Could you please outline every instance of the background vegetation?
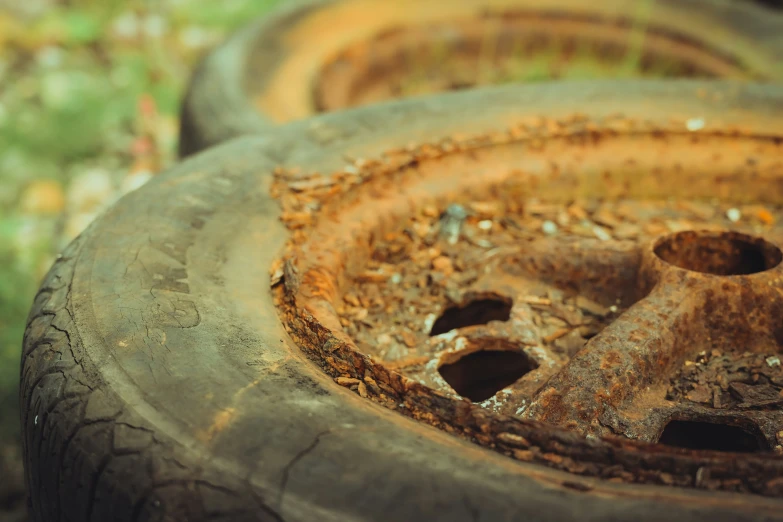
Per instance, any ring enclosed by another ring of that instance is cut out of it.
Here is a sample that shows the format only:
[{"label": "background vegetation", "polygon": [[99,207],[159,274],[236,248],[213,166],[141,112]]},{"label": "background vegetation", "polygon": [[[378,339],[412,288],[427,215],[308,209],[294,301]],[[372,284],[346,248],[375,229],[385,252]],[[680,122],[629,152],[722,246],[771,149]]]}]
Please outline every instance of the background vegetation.
[{"label": "background vegetation", "polygon": [[[12,503],[19,482],[17,392],[20,352],[26,317],[37,287],[57,252],[90,221],[121,194],[137,186],[173,161],[177,137],[177,116],[181,96],[196,60],[229,30],[272,7],[282,0],[231,0],[211,1],[183,0],[21,0],[0,0],[0,249],[0,487],[0,504]],[[6,520],[0,507],[0,519]]]}]

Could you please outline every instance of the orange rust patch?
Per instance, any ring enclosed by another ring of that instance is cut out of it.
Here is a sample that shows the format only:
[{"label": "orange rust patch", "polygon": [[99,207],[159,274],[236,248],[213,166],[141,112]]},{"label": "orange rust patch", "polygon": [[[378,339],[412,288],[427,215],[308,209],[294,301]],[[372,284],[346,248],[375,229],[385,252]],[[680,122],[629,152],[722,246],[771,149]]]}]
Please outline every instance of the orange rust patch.
[{"label": "orange rust patch", "polygon": [[611,352],[606,354],[601,363],[601,369],[608,369],[616,366],[620,364],[621,358],[619,354],[615,352]]}]

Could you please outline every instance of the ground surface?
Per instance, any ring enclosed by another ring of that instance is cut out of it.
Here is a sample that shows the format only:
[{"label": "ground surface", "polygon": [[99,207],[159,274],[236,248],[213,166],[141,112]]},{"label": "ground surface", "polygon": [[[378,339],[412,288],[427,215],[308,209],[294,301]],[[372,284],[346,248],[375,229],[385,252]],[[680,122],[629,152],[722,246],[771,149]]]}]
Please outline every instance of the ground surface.
[{"label": "ground surface", "polygon": [[8,510],[20,506],[22,469],[19,461],[17,395],[20,349],[26,316],[38,283],[59,250],[120,195],[139,186],[174,160],[179,102],[184,86],[198,57],[228,31],[281,0],[224,0],[220,2],[199,2],[195,0],[165,0],[150,2],[139,0],[27,0],[23,2],[1,1],[0,6],[0,233],[0,520],[18,520]]}]

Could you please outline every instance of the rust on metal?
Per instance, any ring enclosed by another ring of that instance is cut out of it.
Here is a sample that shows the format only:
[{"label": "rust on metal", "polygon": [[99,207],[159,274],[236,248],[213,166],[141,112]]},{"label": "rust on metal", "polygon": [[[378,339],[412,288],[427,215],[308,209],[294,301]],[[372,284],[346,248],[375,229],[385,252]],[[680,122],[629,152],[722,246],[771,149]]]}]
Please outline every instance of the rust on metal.
[{"label": "rust on metal", "polygon": [[621,481],[783,496],[783,391],[781,360],[783,296],[783,186],[780,182],[781,138],[745,133],[742,129],[694,131],[688,121],[673,121],[662,127],[617,116],[599,122],[578,115],[568,121],[536,120],[505,132],[390,151],[380,159],[362,160],[329,178],[279,170],[273,190],[292,235],[283,260],[272,270],[275,295],[285,325],[302,349],[342,386],[391,409],[520,460],[538,463],[573,473]]},{"label": "rust on metal", "polygon": [[314,95],[316,110],[328,111],[405,96],[466,88],[482,84],[574,77],[608,77],[625,75],[663,77],[741,78],[753,76],[737,58],[666,26],[647,24],[640,48],[633,48],[636,23],[631,17],[608,17],[561,11],[526,12],[518,10],[505,10],[470,19],[458,19],[398,27],[349,45],[323,65],[315,81]]}]

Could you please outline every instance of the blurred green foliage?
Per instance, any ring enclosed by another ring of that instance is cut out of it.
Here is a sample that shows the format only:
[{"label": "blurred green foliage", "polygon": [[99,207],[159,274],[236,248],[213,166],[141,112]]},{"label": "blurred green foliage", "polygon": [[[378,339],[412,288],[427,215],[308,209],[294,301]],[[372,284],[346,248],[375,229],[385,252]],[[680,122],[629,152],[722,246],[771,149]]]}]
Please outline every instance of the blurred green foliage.
[{"label": "blurred green foliage", "polygon": [[[152,141],[159,161],[150,167],[166,167],[174,158],[177,113],[182,92],[198,57],[236,26],[264,12],[283,0],[224,0],[216,3],[191,0],[72,0],[63,5],[53,0],[44,14],[31,20],[11,11],[0,11],[0,210],[0,417],[4,417],[16,409],[20,351],[27,313],[38,284],[57,251],[63,246],[59,240],[63,226],[63,213],[29,203],[29,191],[36,181],[49,180],[62,191],[63,201],[68,201],[71,179],[93,168],[104,169],[116,183],[140,162],[133,145],[146,133],[169,138]],[[156,112],[151,124],[162,127],[151,130],[140,124],[140,101],[151,100]],[[0,431],[16,431],[15,422],[2,421]]]}]

